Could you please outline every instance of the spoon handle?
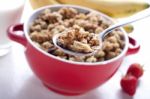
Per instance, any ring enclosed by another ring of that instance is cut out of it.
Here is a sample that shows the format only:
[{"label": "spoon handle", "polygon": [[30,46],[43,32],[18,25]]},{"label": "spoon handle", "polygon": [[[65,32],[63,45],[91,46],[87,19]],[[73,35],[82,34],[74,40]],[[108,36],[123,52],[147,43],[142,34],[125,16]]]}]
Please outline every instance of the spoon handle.
[{"label": "spoon handle", "polygon": [[113,30],[119,27],[132,23],[145,18],[150,16],[150,8],[149,8],[145,10],[144,10],[133,15],[127,18],[126,18],[119,22],[109,27],[102,32],[100,34],[100,38],[103,39],[105,39],[103,38]]}]

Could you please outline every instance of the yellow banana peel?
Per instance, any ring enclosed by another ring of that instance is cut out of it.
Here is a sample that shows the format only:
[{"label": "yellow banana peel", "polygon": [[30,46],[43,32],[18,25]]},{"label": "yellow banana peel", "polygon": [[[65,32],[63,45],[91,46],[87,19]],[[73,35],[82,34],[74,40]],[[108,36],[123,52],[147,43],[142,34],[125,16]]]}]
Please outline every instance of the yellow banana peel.
[{"label": "yellow banana peel", "polygon": [[119,17],[125,17],[133,14],[149,7],[149,4],[145,2],[142,0],[56,0],[59,2],[63,4],[74,4],[88,7],[94,9],[95,9],[104,13],[112,17],[119,18],[117,17],[121,18]]},{"label": "yellow banana peel", "polygon": [[71,4],[85,6],[102,12],[112,17],[117,18],[125,17],[133,14],[149,7],[150,5],[146,2],[142,0],[30,0],[31,4],[34,9],[44,6],[54,4]]},{"label": "yellow banana peel", "polygon": [[61,4],[59,3],[55,0],[30,0],[30,3],[33,9],[35,9],[45,6],[55,4]]},{"label": "yellow banana peel", "polygon": [[127,25],[123,27],[126,32],[128,33],[132,33],[134,29],[133,25]]}]

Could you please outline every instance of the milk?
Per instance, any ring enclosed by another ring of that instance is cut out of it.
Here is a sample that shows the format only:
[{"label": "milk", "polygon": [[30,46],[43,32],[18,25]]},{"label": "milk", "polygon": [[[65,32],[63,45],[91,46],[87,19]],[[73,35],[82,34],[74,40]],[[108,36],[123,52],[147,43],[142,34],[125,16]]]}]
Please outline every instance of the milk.
[{"label": "milk", "polygon": [[1,53],[1,49],[5,49],[10,46],[9,44],[10,42],[7,36],[6,29],[7,31],[8,26],[12,25],[13,24],[17,23],[21,20],[20,19],[22,13],[24,2],[24,0],[0,0],[0,55]]}]

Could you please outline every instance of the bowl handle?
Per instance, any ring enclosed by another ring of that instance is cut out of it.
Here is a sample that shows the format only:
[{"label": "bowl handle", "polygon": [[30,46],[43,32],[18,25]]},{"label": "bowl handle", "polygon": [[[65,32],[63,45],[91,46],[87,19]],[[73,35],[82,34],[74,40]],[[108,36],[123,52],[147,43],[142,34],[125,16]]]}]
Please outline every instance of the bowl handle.
[{"label": "bowl handle", "polygon": [[8,37],[12,40],[17,42],[23,45],[24,46],[26,46],[27,42],[27,39],[25,37],[23,28],[23,24],[16,24],[14,25],[10,25],[12,26],[8,27],[7,31]]},{"label": "bowl handle", "polygon": [[137,53],[140,49],[140,46],[138,42],[137,44],[137,41],[131,37],[129,36],[128,35],[129,41],[129,45],[128,50],[126,55],[129,55]]}]

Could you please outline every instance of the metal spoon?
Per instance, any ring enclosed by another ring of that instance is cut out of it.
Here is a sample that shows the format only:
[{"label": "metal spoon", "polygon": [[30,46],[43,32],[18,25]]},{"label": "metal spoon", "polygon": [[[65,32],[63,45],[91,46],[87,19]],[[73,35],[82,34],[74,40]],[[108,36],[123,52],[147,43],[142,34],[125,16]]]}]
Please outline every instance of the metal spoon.
[{"label": "metal spoon", "polygon": [[87,56],[94,55],[100,48],[101,50],[102,44],[103,39],[104,41],[105,36],[109,34],[110,32],[111,34],[111,31],[119,27],[132,23],[145,18],[150,16],[150,8],[149,8],[145,10],[135,14],[129,17],[124,19],[124,20],[117,23],[109,27],[100,33],[99,32],[99,37],[100,45],[96,48],[97,49],[90,53],[82,53],[76,52],[66,49],[63,48],[57,44],[57,39],[64,33],[61,33],[54,35],[52,40],[53,40],[54,45],[64,51],[65,53],[76,56]]}]

